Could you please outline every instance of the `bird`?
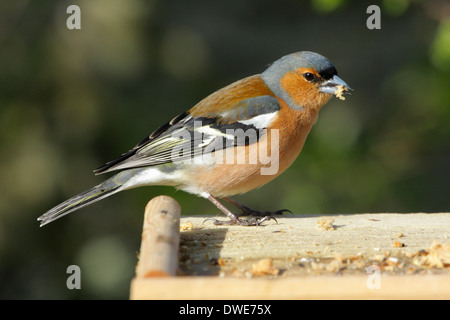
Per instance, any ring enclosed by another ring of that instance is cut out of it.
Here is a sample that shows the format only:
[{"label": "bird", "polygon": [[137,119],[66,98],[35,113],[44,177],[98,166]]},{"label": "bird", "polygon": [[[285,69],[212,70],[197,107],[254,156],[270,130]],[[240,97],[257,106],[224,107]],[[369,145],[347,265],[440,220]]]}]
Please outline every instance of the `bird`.
[{"label": "bird", "polygon": [[[353,89],[339,77],[335,66],[323,55],[309,51],[301,51],[286,55],[273,62],[261,73],[246,77],[212,93],[185,112],[180,114],[151,133],[131,149],[115,159],[94,170],[95,175],[117,171],[115,175],[100,184],[69,199],[49,210],[38,218],[41,227],[70,213],[124,190],[145,186],[165,185],[210,200],[229,220],[210,219],[217,225],[231,225],[256,226],[278,214],[291,211],[284,209],[270,212],[253,210],[230,197],[235,195],[242,194],[266,184],[276,178],[292,164],[300,153],[311,129],[317,120],[319,111],[333,95],[343,100]],[[226,200],[240,209],[240,213],[233,213],[220,200]]]}]

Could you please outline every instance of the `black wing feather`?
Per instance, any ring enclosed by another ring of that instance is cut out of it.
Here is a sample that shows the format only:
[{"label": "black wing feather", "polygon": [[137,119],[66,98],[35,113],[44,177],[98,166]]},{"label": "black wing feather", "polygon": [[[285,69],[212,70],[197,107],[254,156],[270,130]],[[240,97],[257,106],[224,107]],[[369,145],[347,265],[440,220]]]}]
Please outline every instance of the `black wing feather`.
[{"label": "black wing feather", "polygon": [[130,150],[117,158],[112,160],[101,166],[93,170],[95,174],[101,174],[106,172],[118,164],[135,155],[138,150],[165,132],[171,127],[178,123],[183,119],[184,119],[188,116],[188,112],[184,112],[158,128],[146,137]]}]

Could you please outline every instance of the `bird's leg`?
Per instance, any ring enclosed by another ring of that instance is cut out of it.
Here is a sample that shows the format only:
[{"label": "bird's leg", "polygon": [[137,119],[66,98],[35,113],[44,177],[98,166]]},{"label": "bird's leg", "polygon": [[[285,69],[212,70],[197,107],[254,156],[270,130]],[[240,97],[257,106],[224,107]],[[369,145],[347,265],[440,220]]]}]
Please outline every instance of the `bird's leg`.
[{"label": "bird's leg", "polygon": [[285,212],[293,213],[290,210],[286,209],[282,209],[275,211],[265,211],[263,212],[252,209],[248,207],[229,197],[225,197],[224,199],[237,207],[241,210],[240,214],[236,215],[237,217],[244,216],[252,216],[263,217],[277,215],[281,215]]},{"label": "bird's leg", "polygon": [[256,226],[260,225],[264,221],[272,219],[276,221],[276,219],[270,216],[265,216],[261,218],[241,219],[233,213],[214,197],[211,194],[208,198],[209,202],[210,201],[226,215],[231,220],[225,221],[220,221],[214,218],[209,218],[205,220],[213,220],[215,225],[233,225],[252,226]]}]

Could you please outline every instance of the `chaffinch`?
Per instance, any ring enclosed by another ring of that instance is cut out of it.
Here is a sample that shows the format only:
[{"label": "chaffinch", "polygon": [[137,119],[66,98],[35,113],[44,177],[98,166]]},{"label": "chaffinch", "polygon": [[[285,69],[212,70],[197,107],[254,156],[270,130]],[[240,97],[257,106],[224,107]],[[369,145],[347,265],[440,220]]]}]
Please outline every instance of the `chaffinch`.
[{"label": "chaffinch", "polygon": [[[290,166],[299,154],[322,106],[334,95],[341,98],[352,89],[339,77],[333,64],[325,57],[316,53],[304,51],[287,55],[274,62],[262,73],[239,80],[209,95],[188,111],[179,115],[153,132],[129,151],[93,171],[97,174],[120,170],[116,175],[96,186],[59,204],[38,218],[42,226],[74,211],[121,191],[141,186],[158,185],[173,186],[179,189],[208,199],[230,218],[227,222],[213,219],[215,224],[257,225],[270,218],[275,213],[280,214],[286,210],[271,212],[257,212],[235,201],[230,196],[244,193],[268,183]],[[222,198],[237,206],[242,212],[235,215],[216,198]],[[244,219],[240,217],[254,214],[256,218]]]}]

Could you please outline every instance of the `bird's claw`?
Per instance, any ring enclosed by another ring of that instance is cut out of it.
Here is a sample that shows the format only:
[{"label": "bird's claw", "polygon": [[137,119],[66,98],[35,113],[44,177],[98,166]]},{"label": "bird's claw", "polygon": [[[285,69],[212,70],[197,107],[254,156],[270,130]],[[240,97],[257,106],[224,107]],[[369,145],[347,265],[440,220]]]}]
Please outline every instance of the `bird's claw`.
[{"label": "bird's claw", "polygon": [[261,225],[262,222],[270,220],[274,220],[278,225],[278,221],[273,217],[269,215],[262,217],[258,217],[247,219],[232,218],[230,220],[224,221],[218,220],[214,218],[208,218],[203,221],[204,224],[208,219],[214,222],[214,225],[230,225],[251,226],[257,226]]},{"label": "bird's claw", "polygon": [[282,209],[275,211],[259,211],[248,208],[245,209],[244,208],[239,216],[245,216],[264,217],[276,215],[281,215],[286,212],[293,214],[292,211],[291,211],[287,209]]},{"label": "bird's claw", "polygon": [[287,213],[293,214],[293,212],[291,210],[287,209],[281,209],[276,211],[273,213],[277,215],[281,215],[285,212],[289,212]]}]

